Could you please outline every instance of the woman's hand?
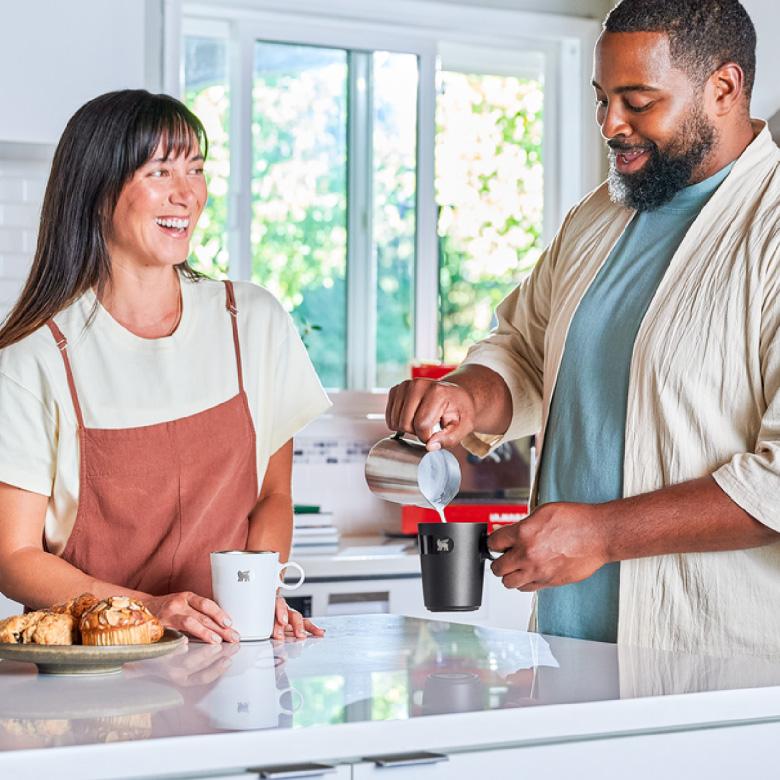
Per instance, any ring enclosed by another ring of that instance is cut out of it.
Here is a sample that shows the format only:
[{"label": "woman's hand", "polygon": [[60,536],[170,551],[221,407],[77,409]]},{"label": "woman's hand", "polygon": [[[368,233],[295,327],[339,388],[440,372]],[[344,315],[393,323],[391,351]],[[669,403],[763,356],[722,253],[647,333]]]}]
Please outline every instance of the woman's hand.
[{"label": "woman's hand", "polygon": [[172,656],[181,655],[180,659],[174,664],[166,663],[158,665],[158,673],[174,683],[180,687],[198,687],[211,684],[222,676],[231,666],[231,657],[240,650],[240,644],[191,644],[183,646]]},{"label": "woman's hand", "polygon": [[289,607],[283,597],[277,596],[276,602],[275,623],[273,634],[273,639],[282,640],[288,634],[301,639],[307,637],[307,632],[312,635],[320,637],[324,635],[325,630],[317,626],[298,611]]},{"label": "woman's hand", "polygon": [[239,642],[239,634],[230,628],[231,622],[229,617],[214,601],[190,592],[179,592],[160,596],[149,596],[143,600],[148,609],[166,626],[183,632],[196,639],[212,644],[218,644],[224,641]]}]

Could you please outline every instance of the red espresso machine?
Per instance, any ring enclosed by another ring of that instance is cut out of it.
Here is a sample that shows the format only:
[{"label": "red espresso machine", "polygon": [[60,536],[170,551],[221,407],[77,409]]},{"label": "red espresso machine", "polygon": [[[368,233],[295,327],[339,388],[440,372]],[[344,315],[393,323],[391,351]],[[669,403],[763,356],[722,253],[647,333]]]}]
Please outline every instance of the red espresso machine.
[{"label": "red espresso machine", "polygon": [[[535,453],[532,436],[503,444],[483,459],[476,457],[459,445],[452,451],[458,460],[461,472],[461,484],[459,493],[445,511],[446,520],[453,522],[486,522],[491,533],[496,527],[516,522],[527,516],[531,480],[533,473]],[[440,519],[433,509],[403,505],[402,510],[402,534],[417,535],[417,525],[422,522],[436,522]],[[439,379],[454,370],[456,366],[440,364],[425,363],[412,366],[412,378]]]}]

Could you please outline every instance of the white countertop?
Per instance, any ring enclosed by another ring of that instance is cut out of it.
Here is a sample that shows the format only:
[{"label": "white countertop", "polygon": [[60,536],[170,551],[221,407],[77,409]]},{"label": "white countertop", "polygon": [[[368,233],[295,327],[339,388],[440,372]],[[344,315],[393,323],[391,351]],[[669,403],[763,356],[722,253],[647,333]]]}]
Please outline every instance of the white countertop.
[{"label": "white countertop", "polygon": [[325,638],[216,647],[193,643],[182,652],[162,659],[127,665],[121,675],[101,679],[38,677],[32,665],[0,661],[0,777],[123,778],[159,775],[162,771],[183,773],[317,760],[345,760],[365,756],[421,750],[460,750],[470,746],[562,742],[605,735],[632,734],[780,720],[780,663],[759,659],[715,659],[658,652],[495,629],[385,615],[322,618]]}]

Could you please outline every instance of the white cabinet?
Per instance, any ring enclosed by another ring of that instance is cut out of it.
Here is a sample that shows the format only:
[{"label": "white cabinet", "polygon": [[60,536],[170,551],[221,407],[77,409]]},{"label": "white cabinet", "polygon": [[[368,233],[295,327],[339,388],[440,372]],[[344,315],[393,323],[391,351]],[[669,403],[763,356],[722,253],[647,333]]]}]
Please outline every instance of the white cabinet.
[{"label": "white cabinet", "polygon": [[757,725],[728,727],[575,741],[563,743],[456,753],[440,756],[436,763],[427,763],[410,755],[406,764],[400,756],[379,765],[375,760],[366,760],[353,766],[352,780],[423,780],[443,778],[450,780],[472,780],[481,776],[501,776],[523,778],[545,777],[549,780],[560,778],[569,780],[575,772],[578,780],[648,780],[688,780],[706,777],[712,780],[745,776],[762,777],[772,773],[767,764],[767,748],[780,740],[780,721]]},{"label": "white cabinet", "polygon": [[264,767],[260,766],[248,768],[240,772],[231,771],[223,774],[217,774],[197,775],[202,780],[255,780],[302,780],[306,778],[310,780],[352,780],[352,766],[348,764],[334,765],[310,763],[312,764],[292,764],[285,766]]}]

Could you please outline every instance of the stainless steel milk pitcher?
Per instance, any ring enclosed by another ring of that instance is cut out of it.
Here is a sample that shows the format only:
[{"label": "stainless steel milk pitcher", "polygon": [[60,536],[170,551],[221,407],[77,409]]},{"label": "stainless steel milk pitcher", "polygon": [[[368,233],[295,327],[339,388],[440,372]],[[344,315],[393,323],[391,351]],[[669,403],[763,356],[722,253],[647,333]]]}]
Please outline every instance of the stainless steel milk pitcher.
[{"label": "stainless steel milk pitcher", "polygon": [[455,456],[447,450],[428,451],[422,442],[404,439],[401,432],[377,442],[369,452],[365,466],[366,481],[373,493],[383,499],[401,504],[412,505],[440,510],[454,498],[460,487],[461,476],[459,464]]}]

